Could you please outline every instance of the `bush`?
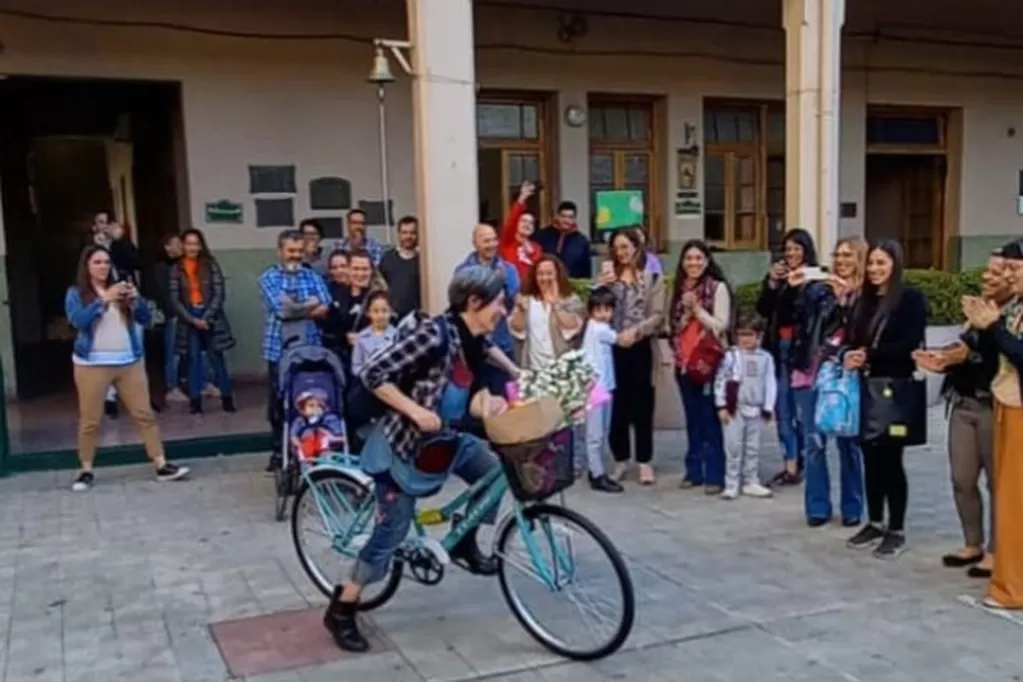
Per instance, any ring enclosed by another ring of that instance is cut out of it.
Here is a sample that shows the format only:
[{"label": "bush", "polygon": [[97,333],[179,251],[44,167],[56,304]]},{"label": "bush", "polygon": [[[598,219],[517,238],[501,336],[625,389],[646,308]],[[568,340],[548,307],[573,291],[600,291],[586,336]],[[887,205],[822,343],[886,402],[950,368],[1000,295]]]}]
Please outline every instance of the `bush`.
[{"label": "bush", "polygon": [[[928,324],[935,326],[962,324],[961,299],[963,295],[977,295],[980,291],[981,269],[958,272],[950,272],[931,270],[906,270],[905,277],[906,283],[920,290],[926,297],[928,304]],[[740,311],[752,310],[755,305],[761,285],[757,282],[741,285],[735,291]],[[584,280],[574,280],[572,284],[576,293],[585,300],[591,284]],[[671,278],[666,278],[666,288],[670,295],[672,283]]]}]

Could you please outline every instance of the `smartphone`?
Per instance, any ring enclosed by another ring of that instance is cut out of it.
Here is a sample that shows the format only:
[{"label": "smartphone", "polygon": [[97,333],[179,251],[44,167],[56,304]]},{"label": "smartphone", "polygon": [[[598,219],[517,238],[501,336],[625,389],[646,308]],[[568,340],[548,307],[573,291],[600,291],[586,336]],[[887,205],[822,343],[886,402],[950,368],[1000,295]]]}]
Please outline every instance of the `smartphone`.
[{"label": "smartphone", "polygon": [[614,264],[610,261],[604,261],[601,265],[601,271],[602,275],[609,276],[614,276]]},{"label": "smartphone", "polygon": [[533,184],[536,192],[540,192],[544,189],[544,185],[543,183],[539,181],[535,181]]},{"label": "smartphone", "polygon": [[805,277],[806,281],[822,281],[827,280],[829,276],[829,272],[827,266],[806,266],[804,269]]}]

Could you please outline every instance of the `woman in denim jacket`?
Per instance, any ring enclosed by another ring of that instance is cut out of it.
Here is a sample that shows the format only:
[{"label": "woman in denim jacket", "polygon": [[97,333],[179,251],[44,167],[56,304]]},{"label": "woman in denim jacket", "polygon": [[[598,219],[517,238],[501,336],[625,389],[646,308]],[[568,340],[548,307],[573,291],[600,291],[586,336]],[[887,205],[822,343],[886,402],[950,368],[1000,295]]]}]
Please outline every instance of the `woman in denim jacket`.
[{"label": "woman in denim jacket", "polygon": [[76,331],[72,359],[79,406],[78,447],[80,470],[71,489],[81,492],[90,489],[94,481],[93,467],[105,396],[109,387],[114,386],[140,431],[146,452],[156,469],[157,479],[164,481],[180,479],[187,475],[189,469],[166,462],[160,431],[152,409],[143,358],[142,327],[151,321],[151,310],[131,282],[113,282],[110,252],[102,246],[94,245],[84,250],[78,266],[76,284],[69,287],[65,300],[66,317]]}]

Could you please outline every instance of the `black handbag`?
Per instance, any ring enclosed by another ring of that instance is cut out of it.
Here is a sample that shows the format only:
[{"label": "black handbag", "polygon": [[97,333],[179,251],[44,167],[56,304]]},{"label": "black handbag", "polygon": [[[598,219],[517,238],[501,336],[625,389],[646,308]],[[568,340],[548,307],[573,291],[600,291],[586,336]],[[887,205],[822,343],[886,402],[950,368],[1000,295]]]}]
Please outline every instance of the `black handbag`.
[{"label": "black handbag", "polygon": [[[861,423],[860,438],[863,443],[870,444],[916,446],[927,444],[927,399],[926,380],[915,376],[905,377],[870,377],[868,366],[863,373],[863,389],[861,393]],[[879,326],[872,345],[875,349],[888,320],[884,320]]]}]

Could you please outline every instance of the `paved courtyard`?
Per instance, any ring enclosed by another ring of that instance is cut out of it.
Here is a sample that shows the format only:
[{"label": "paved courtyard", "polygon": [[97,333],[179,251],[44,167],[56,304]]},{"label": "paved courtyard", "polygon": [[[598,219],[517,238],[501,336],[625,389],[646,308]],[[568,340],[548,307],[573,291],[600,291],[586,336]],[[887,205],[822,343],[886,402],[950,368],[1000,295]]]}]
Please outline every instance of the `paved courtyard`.
[{"label": "paved courtyard", "polygon": [[[1023,622],[988,613],[964,602],[983,595],[983,584],[940,566],[939,555],[960,543],[949,487],[941,412],[933,411],[932,446],[910,451],[910,551],[893,563],[844,549],[847,530],[835,525],[810,530],[801,519],[801,491],[785,491],[773,500],[728,503],[676,488],[684,437],[673,433],[658,434],[660,481],[654,490],[631,486],[623,497],[597,495],[580,486],[569,494],[570,504],[601,524],[628,557],[638,595],[637,624],[623,652],[592,665],[563,662],[540,649],[509,615],[496,582],[452,571],[438,588],[405,583],[394,601],[371,617],[379,652],[281,672],[243,677],[247,682],[478,680],[525,682],[629,679],[698,682],[910,682],[1023,680]],[[66,492],[70,472],[20,476],[0,482],[0,682],[114,682],[217,682],[234,679],[211,632],[211,623],[320,608],[325,602],[306,579],[292,551],[288,525],[272,522],[271,481],[262,474],[263,456],[195,461],[193,481],[175,485],[157,485],[143,467],[101,470],[97,487],[89,495]],[[325,639],[312,611],[288,617],[306,623],[302,637]],[[765,473],[778,466],[777,449],[771,446],[764,464]]]}]

